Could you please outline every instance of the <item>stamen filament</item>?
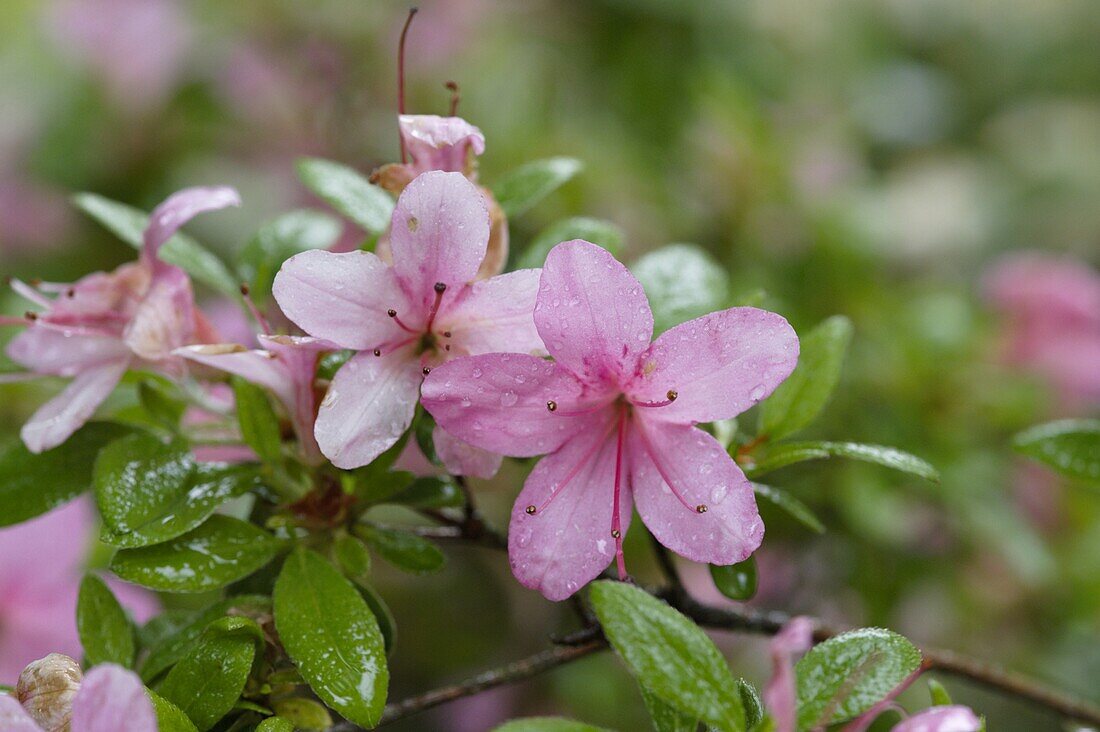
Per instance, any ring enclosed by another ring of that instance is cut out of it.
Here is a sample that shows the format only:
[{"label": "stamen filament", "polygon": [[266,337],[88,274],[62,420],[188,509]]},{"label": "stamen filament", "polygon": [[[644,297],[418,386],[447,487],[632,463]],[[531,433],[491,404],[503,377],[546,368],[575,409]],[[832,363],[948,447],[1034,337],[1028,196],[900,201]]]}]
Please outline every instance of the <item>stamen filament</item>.
[{"label": "stamen filament", "polygon": [[556,401],[551,400],[546,403],[548,411],[556,415],[569,417],[574,416],[580,416],[598,411],[607,407],[612,401],[604,401],[588,407],[577,410],[565,411],[560,410]]},{"label": "stamen filament", "polygon": [[449,116],[453,117],[457,115],[458,108],[460,100],[459,86],[456,81],[451,80],[446,82],[444,86],[451,92],[450,106],[449,109]]},{"label": "stamen filament", "polygon": [[[401,33],[399,43],[397,68],[398,74],[398,115],[405,115],[405,66],[404,62],[406,41],[407,35],[413,19],[418,11],[417,7],[412,7],[409,12]],[[407,164],[407,151],[404,138],[399,129],[399,139],[402,164]]]},{"label": "stamen filament", "polygon": [[674,496],[679,500],[684,507],[693,512],[698,513],[704,513],[708,510],[704,503],[694,506],[689,503],[678,490],[658,458],[646,433],[641,420],[635,420],[637,432],[647,453],[657,470],[660,476],[669,487]]},{"label": "stamen filament", "polygon": [[565,488],[603,445],[615,426],[613,422],[608,429],[593,445],[570,471],[564,480],[559,483],[552,489],[551,494],[536,510],[533,505],[527,507],[526,512],[530,515],[534,515],[545,510],[551,503]]},{"label": "stamen filament", "polygon": [[619,579],[624,581],[627,577],[623,547],[623,540],[621,528],[621,485],[622,463],[626,417],[625,404],[620,410],[617,441],[613,499],[613,511],[611,532],[616,544],[616,561]]},{"label": "stamen filament", "polygon": [[432,327],[440,306],[443,295],[447,288],[446,283],[438,282],[434,284],[435,298],[431,307],[425,328],[426,332],[431,333]]},{"label": "stamen filament", "polygon": [[26,283],[16,278],[11,278],[10,283],[12,290],[25,299],[39,306],[47,309],[52,307],[53,303],[50,299],[46,298],[43,294]]},{"label": "stamen filament", "polygon": [[667,406],[673,403],[678,398],[678,392],[674,390],[668,390],[665,401],[649,402],[631,402],[632,405],[637,407],[652,408],[657,408]]},{"label": "stamen filament", "polygon": [[249,312],[260,327],[264,335],[271,335],[272,331],[268,322],[255,304],[250,295],[250,289],[247,283],[242,283],[240,287],[240,291],[243,300]]},{"label": "stamen filament", "polygon": [[397,315],[396,309],[389,309],[387,314],[399,327],[407,332],[415,335],[419,335],[418,331],[415,330],[404,323]]},{"label": "stamen filament", "polygon": [[23,317],[8,316],[0,315],[0,326],[27,326],[27,319]]}]

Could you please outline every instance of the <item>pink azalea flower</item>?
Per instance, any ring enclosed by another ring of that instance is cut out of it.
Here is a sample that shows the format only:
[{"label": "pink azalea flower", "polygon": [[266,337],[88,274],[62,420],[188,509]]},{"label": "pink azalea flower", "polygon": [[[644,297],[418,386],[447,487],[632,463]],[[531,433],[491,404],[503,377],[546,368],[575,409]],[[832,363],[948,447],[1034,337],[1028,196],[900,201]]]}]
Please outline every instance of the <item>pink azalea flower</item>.
[{"label": "pink azalea flower", "polygon": [[970,708],[960,705],[947,705],[930,708],[908,718],[893,727],[891,732],[978,732],[981,728],[981,721],[978,717]]},{"label": "pink azalea flower", "polygon": [[[92,669],[86,674],[72,702],[71,726],[65,728],[75,732],[157,732],[158,726],[154,708],[139,677],[134,673],[114,664],[103,664]],[[45,732],[13,696],[0,695],[0,728],[7,732]]]},{"label": "pink azalea flower", "polygon": [[340,349],[336,344],[316,338],[282,335],[259,335],[258,339],[263,349],[250,350],[236,344],[195,345],[175,350],[176,354],[205,365],[236,375],[270,390],[280,400],[290,416],[301,445],[304,459],[309,463],[319,464],[323,459],[313,434],[317,403],[315,388],[315,375],[319,356],[324,352]]},{"label": "pink azalea flower", "polygon": [[795,732],[797,719],[797,696],[794,669],[795,658],[810,649],[813,643],[813,624],[811,619],[806,617],[796,617],[789,621],[772,639],[769,646],[773,667],[772,675],[763,693],[763,700],[769,713],[775,721],[775,732]]},{"label": "pink azalea flower", "polygon": [[[391,221],[392,266],[372,253],[311,251],[296,255],[283,264],[272,289],[281,310],[308,334],[359,352],[339,370],[318,410],[314,433],[321,452],[340,468],[364,466],[394,444],[411,424],[423,377],[439,364],[457,356],[501,351],[542,352],[543,347],[532,318],[539,270],[523,270],[473,283],[485,254],[489,232],[489,215],[478,189],[460,174],[432,171],[417,177],[400,196]],[[444,458],[459,461],[447,467],[460,475],[477,470],[479,465],[467,465],[468,451],[451,451],[445,441],[437,446]]]},{"label": "pink azalea flower", "polygon": [[[124,265],[110,273],[99,272],[88,275],[71,285],[45,284],[36,289],[14,280],[13,289],[44,310],[27,315],[28,328],[9,343],[7,353],[12,360],[37,374],[75,378],[62,393],[39,408],[20,432],[29,450],[37,453],[59,445],[88,420],[130,367],[172,368],[172,351],[187,343],[209,339],[211,330],[195,308],[190,282],[185,272],[156,258],[158,250],[185,222],[200,213],[239,204],[239,196],[231,188],[190,188],[172,195],[152,213],[139,262]],[[8,317],[1,324],[25,323]]]},{"label": "pink azalea flower", "polygon": [[[75,657],[82,655],[75,620],[75,606],[85,558],[95,527],[95,515],[86,499],[79,499],[35,519],[0,530],[0,683],[13,683],[26,664],[54,650]],[[159,604],[154,595],[137,587],[108,578],[107,582],[123,605],[131,611],[138,622],[146,621],[158,610]]]},{"label": "pink azalea flower", "polygon": [[1038,373],[1050,380],[1067,402],[1082,400],[1100,403],[1100,338],[1100,274],[1083,262],[1039,253],[1023,253],[1009,256],[997,264],[987,273],[984,284],[987,298],[1006,319],[1007,335],[1005,358],[1008,362]]},{"label": "pink azalea flower", "polygon": [[795,333],[781,316],[754,308],[732,308],[674,327],[651,344],[654,319],[641,284],[617,261],[599,246],[580,240],[558,244],[549,255],[542,273],[534,315],[536,326],[555,362],[524,355],[493,354],[453,361],[433,371],[423,389],[423,403],[444,429],[482,449],[514,456],[550,454],[535,467],[513,507],[508,547],[513,571],[521,583],[560,601],[599,574],[614,558],[623,577],[622,541],[635,504],[645,525],[662,544],[691,560],[728,565],[745,559],[759,546],[764,532],[750,483],[718,442],[694,424],[733,417],[764,398],[793,370],[799,349]]}]

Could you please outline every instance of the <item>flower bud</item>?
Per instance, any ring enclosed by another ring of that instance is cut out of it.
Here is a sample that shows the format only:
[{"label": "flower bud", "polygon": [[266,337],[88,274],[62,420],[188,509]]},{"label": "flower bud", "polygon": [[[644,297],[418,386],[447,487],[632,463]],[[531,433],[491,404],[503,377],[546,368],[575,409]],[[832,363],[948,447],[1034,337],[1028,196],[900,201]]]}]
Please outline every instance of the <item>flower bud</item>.
[{"label": "flower bud", "polygon": [[27,665],[20,675],[15,690],[15,696],[34,721],[46,732],[69,732],[73,700],[79,689],[83,678],[79,664],[71,658],[62,654],[52,653]]}]

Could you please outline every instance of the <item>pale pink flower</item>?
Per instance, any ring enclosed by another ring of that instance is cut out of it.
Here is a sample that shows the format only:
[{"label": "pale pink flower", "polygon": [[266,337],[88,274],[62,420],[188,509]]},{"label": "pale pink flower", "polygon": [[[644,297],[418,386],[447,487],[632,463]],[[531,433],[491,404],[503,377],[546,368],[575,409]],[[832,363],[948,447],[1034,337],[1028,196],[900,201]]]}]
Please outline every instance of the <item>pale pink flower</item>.
[{"label": "pale pink flower", "polygon": [[171,368],[174,348],[211,338],[210,328],[195,306],[190,281],[183,270],[157,259],[157,251],[185,222],[200,213],[240,204],[238,194],[230,188],[188,188],[169,197],[152,214],[139,261],[122,266],[110,273],[99,272],[88,275],[71,285],[45,283],[34,288],[15,280],[12,288],[43,310],[28,314],[26,322],[12,318],[0,320],[0,324],[26,323],[29,327],[8,344],[7,353],[12,360],[38,375],[74,377],[64,391],[38,409],[20,432],[29,450],[37,453],[59,445],[88,420],[130,367]]},{"label": "pale pink flower", "polygon": [[982,727],[981,719],[969,708],[961,705],[946,705],[929,708],[904,720],[892,728],[892,732],[978,732]]},{"label": "pale pink flower", "polygon": [[534,315],[535,324],[555,363],[526,355],[493,354],[457,360],[435,369],[424,385],[423,402],[441,427],[478,447],[518,457],[551,453],[534,468],[513,508],[509,538],[512,570],[521,583],[557,601],[570,595],[616,560],[623,576],[622,542],[634,506],[655,538],[673,551],[695,561],[729,565],[747,558],[760,544],[764,531],[749,481],[717,441],[694,424],[733,417],[767,396],[795,368],[798,338],[782,316],[752,308],[732,308],[673,327],[651,344],[654,318],[641,285],[608,251],[580,240],[559,244],[551,251],[543,268]]},{"label": "pale pink flower", "polygon": [[769,713],[775,721],[775,732],[795,732],[797,725],[797,696],[794,666],[796,658],[809,650],[813,643],[813,621],[807,617],[797,617],[790,620],[770,641],[769,647],[773,668],[772,675],[763,693],[763,700]]},{"label": "pale pink flower", "polygon": [[[94,512],[86,499],[79,499],[35,519],[0,530],[0,683],[13,684],[25,664],[54,651],[80,658],[81,650],[75,620],[76,600],[86,554],[95,530]],[[130,610],[138,623],[148,620],[160,607],[154,595],[137,587],[108,578],[107,582],[122,604]]]},{"label": "pale pink flower", "polygon": [[305,459],[308,463],[319,464],[323,459],[314,437],[314,423],[317,407],[315,376],[319,356],[326,351],[339,350],[339,346],[321,339],[286,335],[259,335],[258,339],[262,348],[251,350],[236,344],[195,345],[177,349],[175,353],[190,360],[236,375],[270,390],[280,400],[291,419]]},{"label": "pale pink flower", "polygon": [[[139,677],[135,673],[115,664],[103,664],[93,668],[85,675],[72,703],[71,732],[157,732],[158,726],[154,708]],[[7,732],[45,732],[14,697],[0,694],[0,728]]]},{"label": "pale pink flower", "polygon": [[[485,254],[489,232],[489,213],[478,189],[460,174],[432,171],[417,177],[401,194],[391,220],[392,266],[367,251],[336,253],[315,250],[296,255],[283,264],[272,289],[282,312],[308,334],[358,352],[336,374],[318,412],[314,433],[321,451],[339,468],[364,466],[394,444],[410,425],[424,376],[437,365],[456,356],[503,351],[542,353],[543,346],[531,318],[540,271],[524,270],[473,282]],[[455,473],[480,473],[489,459],[483,455],[467,464],[467,451],[454,449],[443,439],[435,445],[443,458],[461,458],[461,463],[447,466]]]}]

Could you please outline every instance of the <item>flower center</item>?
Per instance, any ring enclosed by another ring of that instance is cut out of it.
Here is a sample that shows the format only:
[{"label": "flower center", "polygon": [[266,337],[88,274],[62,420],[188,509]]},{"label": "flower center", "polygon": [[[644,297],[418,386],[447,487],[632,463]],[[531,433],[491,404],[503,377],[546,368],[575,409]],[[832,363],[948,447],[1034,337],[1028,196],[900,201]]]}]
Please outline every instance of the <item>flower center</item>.
[{"label": "flower center", "polygon": [[[451,351],[451,344],[444,342],[452,337],[451,331],[447,330],[437,333],[433,331],[444,293],[447,291],[447,284],[438,281],[433,287],[435,295],[427,317],[426,322],[422,329],[414,328],[403,321],[397,311],[391,308],[387,310],[387,315],[394,321],[396,325],[411,336],[386,350],[392,351],[414,342],[416,346],[415,353],[425,365],[432,355],[437,355],[441,344],[444,351]],[[376,357],[380,357],[383,352],[381,348],[375,348],[372,352]],[[424,365],[424,375],[428,375],[430,368]]]}]

